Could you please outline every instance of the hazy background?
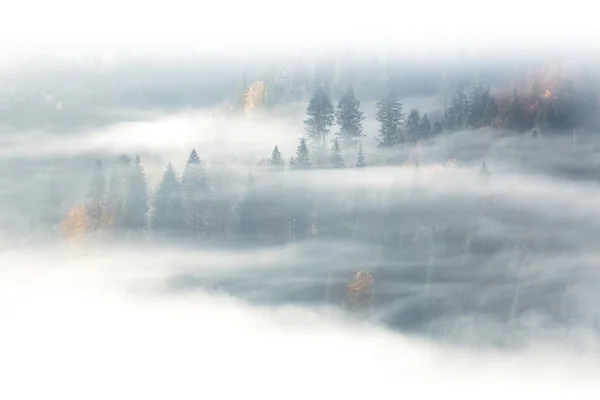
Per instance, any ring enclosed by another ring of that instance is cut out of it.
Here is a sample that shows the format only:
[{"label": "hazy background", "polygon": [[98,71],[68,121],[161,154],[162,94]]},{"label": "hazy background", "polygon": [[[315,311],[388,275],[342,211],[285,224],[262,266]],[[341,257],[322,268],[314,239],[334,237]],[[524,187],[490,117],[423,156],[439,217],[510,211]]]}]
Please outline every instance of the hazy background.
[{"label": "hazy background", "polygon": [[[357,211],[370,216],[352,240],[319,239],[269,246],[248,246],[237,242],[185,244],[115,242],[75,245],[35,234],[41,205],[50,181],[58,185],[64,214],[84,198],[96,158],[103,160],[108,172],[121,152],[142,157],[151,196],[168,161],[180,175],[190,150],[195,148],[204,162],[225,161],[235,170],[239,185],[276,144],[286,160],[296,152],[308,100],[318,80],[329,81],[335,101],[352,82],[366,116],[364,146],[370,161],[377,159],[375,105],[391,76],[402,83],[404,109],[417,108],[435,120],[444,114],[452,84],[480,72],[495,91],[509,88],[532,66],[574,63],[597,77],[595,16],[582,1],[563,6],[509,1],[484,12],[480,3],[431,1],[405,5],[308,2],[286,5],[270,2],[222,2],[203,6],[172,2],[45,3],[29,1],[9,5],[0,20],[0,171],[0,376],[0,396],[11,399],[64,398],[228,398],[248,396],[300,398],[429,396],[454,395],[464,398],[597,398],[600,340],[597,232],[600,227],[598,175],[600,145],[595,128],[540,138],[491,129],[446,133],[422,145],[424,156],[419,172],[403,167],[371,167],[365,169],[294,171],[278,178],[285,187],[310,189],[316,196],[345,199],[364,194]],[[337,307],[347,285],[358,268],[368,268],[376,277],[375,306],[369,320],[356,319]],[[252,117],[232,112],[236,99],[255,80],[292,82],[281,102]],[[425,253],[432,220],[444,239],[431,245],[445,256],[435,259]],[[398,195],[398,240],[383,210],[394,203],[389,194]],[[485,160],[493,178],[482,186],[477,173]],[[428,167],[458,158],[460,165],[440,171]],[[464,259],[465,238],[469,238],[470,259]],[[480,208],[485,201],[495,201],[493,210]]]}]

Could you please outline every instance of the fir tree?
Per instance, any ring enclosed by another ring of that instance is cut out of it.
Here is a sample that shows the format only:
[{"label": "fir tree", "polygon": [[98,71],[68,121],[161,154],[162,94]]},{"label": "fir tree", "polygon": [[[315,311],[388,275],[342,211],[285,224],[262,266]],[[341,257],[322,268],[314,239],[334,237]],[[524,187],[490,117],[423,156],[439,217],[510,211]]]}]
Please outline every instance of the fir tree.
[{"label": "fir tree", "polygon": [[421,122],[419,111],[413,108],[409,113],[406,120],[405,125],[405,133],[407,141],[413,143],[417,142],[420,138],[420,120]]},{"label": "fir tree", "polygon": [[104,212],[106,191],[106,179],[103,166],[101,161],[97,160],[95,164],[86,198],[86,211],[90,220],[91,229],[96,229],[100,227],[104,216]]},{"label": "fir tree", "polygon": [[181,230],[185,219],[182,201],[181,187],[172,164],[169,162],[164,171],[155,193],[151,217],[151,226],[153,230],[171,234]]},{"label": "fir tree", "polygon": [[520,131],[524,130],[524,125],[525,111],[519,99],[518,94],[516,88],[515,88],[512,95],[508,105],[505,120],[505,125],[506,129]]},{"label": "fir tree", "polygon": [[436,121],[432,129],[431,133],[432,135],[436,135],[440,134],[443,130],[442,124],[438,121]]},{"label": "fir tree", "polygon": [[390,148],[398,145],[404,142],[404,136],[402,130],[402,125],[404,116],[402,106],[394,89],[389,86],[387,94],[384,98],[379,100],[376,104],[377,111],[376,118],[380,125],[378,138],[376,138],[379,147],[384,148]]},{"label": "fir tree", "polygon": [[310,160],[310,152],[307,145],[307,141],[304,137],[301,138],[296,151],[296,155],[293,160],[293,165],[295,168],[304,169],[310,168],[311,165]]},{"label": "fir tree", "polygon": [[206,232],[206,226],[205,221],[208,211],[207,198],[208,186],[204,168],[198,154],[195,149],[192,149],[185,165],[181,180],[181,186],[183,205],[185,212],[185,219],[186,227],[192,232],[193,236],[197,236]]},{"label": "fir tree", "polygon": [[366,156],[363,150],[361,141],[360,143],[359,141],[358,148],[358,154],[356,163],[356,167],[358,168],[362,168],[367,166]]},{"label": "fir tree", "polygon": [[464,128],[466,125],[469,112],[469,103],[468,98],[464,91],[463,84],[459,85],[454,93],[445,117],[447,127],[452,130]]},{"label": "fir tree", "polygon": [[491,96],[488,96],[484,113],[483,121],[483,125],[490,126],[498,115],[498,108],[494,98],[490,95]]},{"label": "fir tree", "polygon": [[429,120],[426,114],[423,114],[423,115],[419,124],[419,132],[420,138],[425,140],[428,139],[431,133],[431,125]]},{"label": "fir tree", "polygon": [[318,87],[314,95],[310,100],[306,112],[308,117],[304,122],[307,135],[318,145],[325,146],[326,138],[328,135],[334,122],[335,116],[333,103],[326,92],[322,87]]},{"label": "fir tree", "polygon": [[343,147],[347,148],[356,146],[362,137],[363,133],[362,121],[366,118],[360,108],[360,102],[355,95],[352,87],[350,84],[345,93],[338,102],[336,113],[336,121],[340,129],[338,133],[339,138]]},{"label": "fir tree", "polygon": [[329,160],[329,164],[331,168],[344,168],[345,166],[344,160],[342,154],[339,140],[335,137],[330,153]]},{"label": "fir tree", "polygon": [[123,226],[131,232],[136,232],[140,234],[146,229],[148,208],[148,190],[144,168],[138,155],[134,162],[131,172],[128,177],[128,188],[123,219]]},{"label": "fir tree", "polygon": [[269,161],[269,164],[274,168],[282,169],[284,166],[284,161],[280,152],[277,145],[276,144],[273,150],[272,155]]},{"label": "fir tree", "polygon": [[107,211],[115,227],[120,228],[122,221],[125,210],[125,204],[128,188],[128,174],[130,173],[132,162],[131,158],[126,154],[122,154],[118,159],[110,178],[106,203]]}]

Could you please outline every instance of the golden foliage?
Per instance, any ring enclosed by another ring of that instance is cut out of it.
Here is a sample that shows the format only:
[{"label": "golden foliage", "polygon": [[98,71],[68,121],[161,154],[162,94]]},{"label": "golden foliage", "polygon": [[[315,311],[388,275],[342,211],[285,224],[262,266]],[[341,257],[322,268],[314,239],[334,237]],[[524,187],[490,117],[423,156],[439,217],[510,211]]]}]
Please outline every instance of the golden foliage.
[{"label": "golden foliage", "polygon": [[89,232],[91,228],[91,221],[85,208],[83,205],[77,205],[70,209],[62,225],[62,229],[63,233],[66,238],[78,240],[84,238]]},{"label": "golden foliage", "polygon": [[262,81],[254,81],[248,88],[244,96],[244,112],[248,115],[252,113],[255,108],[260,107],[264,105],[265,96],[266,92],[266,84]]}]

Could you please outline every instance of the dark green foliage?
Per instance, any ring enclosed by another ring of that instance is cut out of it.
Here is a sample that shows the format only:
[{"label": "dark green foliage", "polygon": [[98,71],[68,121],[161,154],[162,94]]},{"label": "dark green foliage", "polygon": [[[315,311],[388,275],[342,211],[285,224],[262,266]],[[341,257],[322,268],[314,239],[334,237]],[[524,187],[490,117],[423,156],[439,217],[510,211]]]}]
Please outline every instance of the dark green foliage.
[{"label": "dark green foliage", "polygon": [[344,148],[355,147],[363,136],[363,132],[362,121],[366,118],[360,108],[360,102],[356,97],[353,89],[351,85],[349,85],[345,93],[338,102],[336,113],[336,121],[339,127],[339,132],[338,134],[341,144]]},{"label": "dark green foliage", "polygon": [[322,87],[318,87],[314,95],[310,100],[306,112],[308,117],[304,122],[307,135],[316,144],[325,147],[326,139],[333,125],[335,118],[334,106],[329,96]]},{"label": "dark green foliage", "polygon": [[403,117],[404,119],[403,109],[396,91],[391,88],[388,88],[386,96],[378,101],[376,104],[377,111],[376,118],[380,125],[379,134],[376,138],[379,147],[384,148],[389,148],[394,147],[404,142],[404,133],[402,129]]},{"label": "dark green foliage", "polygon": [[182,197],[181,187],[172,164],[169,162],[164,171],[155,193],[151,216],[151,225],[153,230],[160,231],[167,234],[172,234],[180,231],[183,227],[185,218]]}]

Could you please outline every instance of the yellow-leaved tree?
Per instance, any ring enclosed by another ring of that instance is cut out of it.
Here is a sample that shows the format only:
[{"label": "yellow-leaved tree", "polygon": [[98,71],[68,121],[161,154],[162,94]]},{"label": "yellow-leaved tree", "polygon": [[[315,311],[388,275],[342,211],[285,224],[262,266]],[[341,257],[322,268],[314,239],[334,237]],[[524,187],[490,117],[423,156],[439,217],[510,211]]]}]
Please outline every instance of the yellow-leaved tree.
[{"label": "yellow-leaved tree", "polygon": [[63,234],[67,239],[74,240],[80,240],[87,236],[91,230],[92,226],[92,222],[84,205],[76,205],[71,208],[62,224],[62,230]]},{"label": "yellow-leaved tree", "polygon": [[246,115],[251,115],[253,111],[257,108],[264,106],[266,97],[266,86],[265,82],[261,81],[254,81],[248,88],[244,96],[244,111]]}]

